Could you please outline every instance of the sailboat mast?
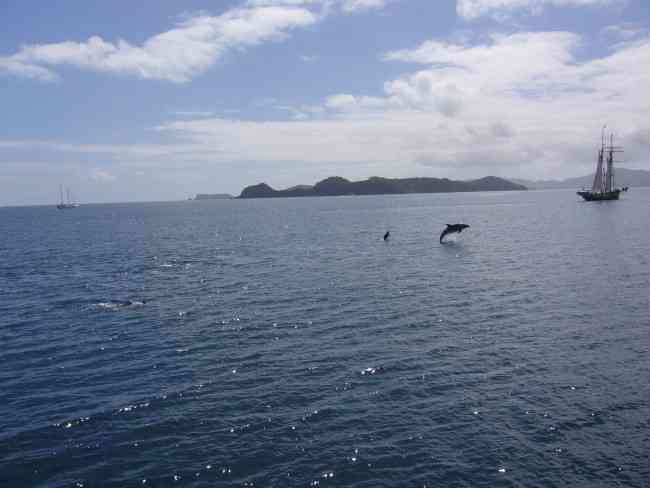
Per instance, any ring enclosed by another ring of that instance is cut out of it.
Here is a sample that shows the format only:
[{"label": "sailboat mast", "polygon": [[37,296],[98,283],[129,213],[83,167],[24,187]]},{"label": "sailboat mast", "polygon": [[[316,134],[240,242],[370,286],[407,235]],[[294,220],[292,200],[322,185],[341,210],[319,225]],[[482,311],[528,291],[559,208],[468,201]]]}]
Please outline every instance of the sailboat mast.
[{"label": "sailboat mast", "polygon": [[598,159],[596,171],[594,176],[594,180],[592,186],[592,192],[602,193],[604,189],[603,173],[604,173],[603,163],[604,161],[605,141],[604,130],[606,125],[602,127],[601,136],[601,147],[598,153]]},{"label": "sailboat mast", "polygon": [[611,162],[610,173],[610,189],[613,191],[615,187],[615,173],[613,164],[614,162],[614,154],[615,150],[613,141],[614,137],[612,132],[611,145],[611,154],[610,158]]},{"label": "sailboat mast", "polygon": [[605,181],[606,187],[606,191],[611,192],[614,186],[613,160],[614,148],[613,139],[614,137],[613,132],[610,136],[610,141],[608,151],[607,162],[606,177]]}]

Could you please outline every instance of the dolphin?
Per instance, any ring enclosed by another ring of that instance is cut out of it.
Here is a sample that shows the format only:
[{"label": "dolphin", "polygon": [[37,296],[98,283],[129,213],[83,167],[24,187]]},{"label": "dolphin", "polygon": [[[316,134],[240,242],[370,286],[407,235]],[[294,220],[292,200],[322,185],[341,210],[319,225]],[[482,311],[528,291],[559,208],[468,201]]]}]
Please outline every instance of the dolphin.
[{"label": "dolphin", "polygon": [[385,241],[387,241],[390,236],[390,231],[388,231],[384,234],[383,239]]},{"label": "dolphin", "polygon": [[102,309],[115,311],[127,308],[132,308],[141,307],[148,303],[144,299],[140,301],[136,300],[121,300],[105,302],[100,302],[96,306]]},{"label": "dolphin", "polygon": [[447,234],[454,233],[461,233],[462,231],[470,226],[466,224],[446,224],[447,226],[443,231],[440,236],[440,242],[442,243],[443,239]]}]

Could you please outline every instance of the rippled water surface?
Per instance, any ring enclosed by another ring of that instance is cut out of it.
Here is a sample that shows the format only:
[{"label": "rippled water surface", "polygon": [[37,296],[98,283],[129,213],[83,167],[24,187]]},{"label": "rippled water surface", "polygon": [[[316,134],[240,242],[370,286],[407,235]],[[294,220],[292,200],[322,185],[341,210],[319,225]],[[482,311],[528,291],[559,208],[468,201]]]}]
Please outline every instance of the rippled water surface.
[{"label": "rippled water surface", "polygon": [[[217,201],[86,206],[68,211],[46,208],[0,208],[0,486],[367,487],[643,487],[650,478],[650,331],[650,189],[633,189],[618,202],[582,203],[569,191]],[[452,222],[468,222],[472,227],[442,246],[437,240],[442,227]],[[392,239],[381,240],[388,228]]]}]

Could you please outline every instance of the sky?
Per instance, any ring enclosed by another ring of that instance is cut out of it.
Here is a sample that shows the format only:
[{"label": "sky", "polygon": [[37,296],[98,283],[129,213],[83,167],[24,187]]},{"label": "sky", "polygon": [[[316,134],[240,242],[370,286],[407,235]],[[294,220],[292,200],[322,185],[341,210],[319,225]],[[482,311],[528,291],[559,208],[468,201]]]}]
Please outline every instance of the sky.
[{"label": "sky", "polygon": [[60,184],[69,187],[79,202],[179,200],[201,193],[238,193],[247,185],[265,182],[276,188],[312,183],[334,174],[353,180],[374,176],[397,177],[423,176],[468,179],[491,175],[514,178],[556,179],[593,173],[602,128],[605,123],[625,150],[621,166],[650,170],[650,1],[644,0],[141,0],[86,1],[1,0],[0,11],[0,205],[50,204],[57,201]]}]

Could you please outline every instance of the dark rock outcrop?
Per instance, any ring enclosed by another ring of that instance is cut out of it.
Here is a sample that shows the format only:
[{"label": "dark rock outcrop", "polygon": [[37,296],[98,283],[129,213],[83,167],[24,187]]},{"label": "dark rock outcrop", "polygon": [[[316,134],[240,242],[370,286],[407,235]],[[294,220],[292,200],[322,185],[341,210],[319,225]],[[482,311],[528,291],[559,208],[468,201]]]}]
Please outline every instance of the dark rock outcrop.
[{"label": "dark rock outcrop", "polygon": [[265,183],[261,183],[256,185],[246,187],[240,194],[240,198],[264,198],[269,197],[282,196],[277,193],[282,193],[275,190]]}]

